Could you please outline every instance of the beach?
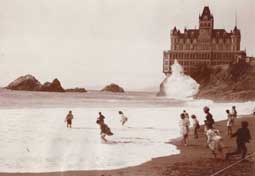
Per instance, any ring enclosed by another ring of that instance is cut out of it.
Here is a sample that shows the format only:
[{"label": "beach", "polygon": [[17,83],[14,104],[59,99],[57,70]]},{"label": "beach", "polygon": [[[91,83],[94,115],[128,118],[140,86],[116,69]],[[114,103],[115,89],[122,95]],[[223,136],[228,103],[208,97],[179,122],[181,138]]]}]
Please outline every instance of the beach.
[{"label": "beach", "polygon": [[[82,175],[91,176],[143,176],[202,176],[211,175],[216,172],[222,169],[239,160],[240,157],[234,157],[228,161],[219,158],[215,159],[207,147],[205,141],[206,141],[205,137],[203,133],[203,126],[199,131],[199,139],[194,139],[192,135],[189,138],[189,145],[185,147],[181,145],[178,139],[172,141],[171,143],[175,144],[181,152],[180,154],[162,157],[154,158],[152,160],[140,165],[132,167],[122,168],[124,169],[93,171],[80,171],[60,172],[38,173],[1,173],[0,175],[11,176],[54,176],[84,176]],[[254,156],[245,161],[244,161],[230,168],[219,174],[219,175],[224,176],[230,175],[233,176],[250,176],[254,175],[255,171],[255,162]],[[234,131],[240,126],[240,122],[244,120],[249,121],[249,127],[252,136],[252,140],[247,145],[248,151],[248,155],[255,151],[255,143],[254,139],[255,133],[255,117],[251,115],[243,115],[238,118],[235,123],[234,127]],[[224,151],[231,151],[235,150],[235,139],[231,138],[226,135],[226,120],[222,121],[216,122],[215,127],[220,130],[222,135],[224,139]]]}]

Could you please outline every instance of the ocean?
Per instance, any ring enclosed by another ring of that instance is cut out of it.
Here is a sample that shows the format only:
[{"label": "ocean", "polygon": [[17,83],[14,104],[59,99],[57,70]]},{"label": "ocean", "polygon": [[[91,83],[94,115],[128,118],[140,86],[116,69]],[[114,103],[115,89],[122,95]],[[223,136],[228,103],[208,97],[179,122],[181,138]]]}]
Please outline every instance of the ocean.
[{"label": "ocean", "polygon": [[[57,93],[14,91],[0,89],[0,172],[45,172],[79,170],[91,170],[114,169],[137,165],[157,157],[175,154],[179,153],[176,147],[168,143],[172,139],[180,136],[179,127],[179,115],[184,109],[190,114],[196,114],[201,124],[203,124],[204,116],[202,109],[205,105],[210,107],[211,111],[216,121],[226,119],[225,109],[230,109],[234,104],[239,114],[250,114],[255,105],[255,102],[233,103],[215,103],[209,100],[176,100],[160,97],[156,97],[155,93],[146,92],[110,93],[93,91],[86,93]],[[98,116],[98,112],[102,112],[107,117],[105,121],[115,135],[107,137],[108,142],[102,142],[100,138],[100,130],[96,122]],[[72,110],[74,117],[72,129],[67,129],[64,120],[69,110]],[[123,111],[128,118],[128,122],[123,127],[120,122],[119,110]]]}]

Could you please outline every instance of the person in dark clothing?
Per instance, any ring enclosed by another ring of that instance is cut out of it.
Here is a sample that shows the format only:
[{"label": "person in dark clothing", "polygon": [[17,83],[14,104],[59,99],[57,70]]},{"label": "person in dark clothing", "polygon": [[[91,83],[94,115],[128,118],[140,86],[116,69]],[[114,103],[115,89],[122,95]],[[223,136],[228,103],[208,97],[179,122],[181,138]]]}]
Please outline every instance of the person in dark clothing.
[{"label": "person in dark clothing", "polygon": [[97,119],[96,123],[99,124],[104,123],[105,116],[100,112],[99,113],[99,117]]},{"label": "person in dark clothing", "polygon": [[241,128],[238,129],[235,133],[230,136],[232,137],[236,137],[236,141],[237,147],[236,151],[232,152],[226,154],[225,159],[228,160],[229,156],[240,154],[241,154],[241,158],[244,159],[247,153],[246,143],[248,143],[251,139],[250,130],[249,132],[248,126],[248,122],[246,121],[242,121],[241,124]]},{"label": "person in dark clothing", "polygon": [[101,112],[99,112],[99,117],[98,117],[96,122],[100,127],[101,133],[100,131],[101,139],[105,142],[107,142],[106,136],[112,136],[113,134],[107,124],[105,124],[104,120],[105,118]]},{"label": "person in dark clothing", "polygon": [[67,128],[72,128],[72,122],[73,118],[74,118],[71,110],[70,110],[65,119],[65,121],[67,124]]},{"label": "person in dark clothing", "polygon": [[213,126],[214,122],[215,124],[212,114],[211,115],[210,111],[209,107],[205,106],[203,109],[206,115],[205,119],[206,117],[205,123],[205,127],[210,126],[214,127]]},{"label": "person in dark clothing", "polygon": [[200,127],[199,121],[198,121],[196,116],[194,114],[192,115],[191,116],[193,124],[194,136],[194,138],[198,138],[198,130]]}]

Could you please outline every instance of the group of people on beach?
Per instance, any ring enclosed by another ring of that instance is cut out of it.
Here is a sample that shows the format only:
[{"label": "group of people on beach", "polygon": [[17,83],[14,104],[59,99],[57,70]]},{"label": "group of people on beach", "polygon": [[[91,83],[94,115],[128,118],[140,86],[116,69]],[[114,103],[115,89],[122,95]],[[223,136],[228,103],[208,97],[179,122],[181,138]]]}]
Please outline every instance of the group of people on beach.
[{"label": "group of people on beach", "polygon": [[[237,118],[237,111],[235,106],[232,106],[231,112],[228,108],[226,111],[227,117],[227,135],[230,137],[236,137],[237,148],[235,152],[227,153],[226,152],[225,159],[228,159],[230,155],[241,154],[244,159],[247,152],[246,143],[250,141],[251,137],[250,132],[248,128],[248,122],[245,121],[241,122],[241,127],[234,133],[232,132],[232,128]],[[223,148],[224,148],[223,142],[223,138],[219,130],[214,127],[215,122],[213,116],[210,112],[210,108],[206,106],[203,109],[205,114],[204,127],[204,132],[206,139],[206,145],[211,151],[215,158],[219,155],[224,156]],[[193,131],[193,135],[195,139],[199,138],[198,131],[201,127],[196,115],[192,114],[191,117],[191,123],[189,114],[186,110],[182,110],[184,111],[180,115],[180,129],[182,137],[182,142],[186,147],[188,144],[188,137],[191,131]],[[100,128],[100,136],[103,142],[107,142],[106,136],[111,136],[114,134],[109,127],[105,122],[105,116],[99,111],[99,115],[96,121]],[[74,118],[72,112],[73,111],[69,111],[65,119],[66,125],[67,123],[67,128],[72,128],[72,121]],[[122,111],[117,111],[120,116],[120,122],[122,126],[129,120]],[[192,122],[192,127],[190,126]]]},{"label": "group of people on beach", "polygon": [[[96,122],[100,127],[101,132],[100,133],[101,139],[105,142],[107,142],[106,136],[111,136],[114,134],[111,131],[111,130],[107,124],[105,122],[105,116],[101,113],[103,112],[99,112],[99,116],[96,121]],[[74,118],[71,109],[66,116],[65,121],[67,125],[67,128],[72,128],[72,122],[73,118]],[[120,121],[122,126],[124,126],[124,125],[128,120],[128,119],[124,114],[122,111],[118,111],[119,116],[120,114],[121,119]]]},{"label": "group of people on beach", "polygon": [[[241,122],[241,126],[234,134],[232,131],[232,127],[234,124],[235,120],[237,117],[237,111],[235,106],[232,106],[232,107],[231,111],[227,109],[226,111],[227,115],[227,135],[231,137],[236,137],[236,141],[237,149],[233,152],[227,153],[224,155],[223,149],[224,147],[223,142],[223,138],[219,130],[214,127],[215,122],[211,113],[210,112],[210,108],[206,106],[203,109],[203,110],[205,114],[204,127],[204,133],[206,137],[206,145],[211,151],[215,158],[217,157],[217,154],[219,154],[227,160],[230,156],[238,154],[241,154],[241,158],[244,159],[247,153],[247,150],[246,143],[250,141],[251,140],[251,136],[250,132],[248,128],[248,123],[247,121],[243,121]],[[186,146],[188,145],[187,140],[189,135],[190,129],[190,125],[189,114],[185,111],[187,110],[183,110],[183,111],[180,115],[180,128],[182,136],[182,143]],[[200,127],[200,126],[199,122],[197,118],[194,114],[192,115],[191,116],[192,120],[192,124],[193,134],[194,138],[198,138],[198,131]]]}]

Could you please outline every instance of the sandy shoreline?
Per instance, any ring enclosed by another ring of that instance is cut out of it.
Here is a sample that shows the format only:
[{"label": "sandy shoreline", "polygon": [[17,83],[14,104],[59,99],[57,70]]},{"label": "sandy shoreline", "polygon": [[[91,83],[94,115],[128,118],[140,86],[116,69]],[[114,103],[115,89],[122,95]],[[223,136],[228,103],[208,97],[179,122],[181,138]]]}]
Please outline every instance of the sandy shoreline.
[{"label": "sandy shoreline", "polygon": [[[137,166],[120,169],[113,170],[93,171],[75,171],[61,172],[39,173],[0,173],[0,175],[11,176],[79,176],[83,175],[90,176],[156,176],[203,176],[210,175],[223,168],[238,160],[239,158],[234,158],[228,161],[225,161],[221,159],[214,159],[209,149],[205,147],[205,138],[203,134],[203,128],[200,128],[199,135],[199,139],[193,139],[193,135],[189,137],[189,146],[185,147],[181,145],[178,141],[172,142],[181,150],[181,154],[155,158],[143,164]],[[255,174],[255,157],[251,157],[248,162],[243,162],[226,171],[219,175],[223,176],[227,175],[236,176],[250,176]],[[243,116],[237,120],[234,127],[234,131],[239,127],[242,120],[247,120],[249,123],[249,127],[251,132],[252,138],[251,142],[247,145],[248,149],[248,153],[255,152],[255,143],[254,139],[255,135],[255,117],[251,115]],[[235,148],[235,139],[230,139],[226,134],[226,121],[221,121],[216,123],[215,127],[219,129],[224,138],[225,151],[233,151]]]}]

